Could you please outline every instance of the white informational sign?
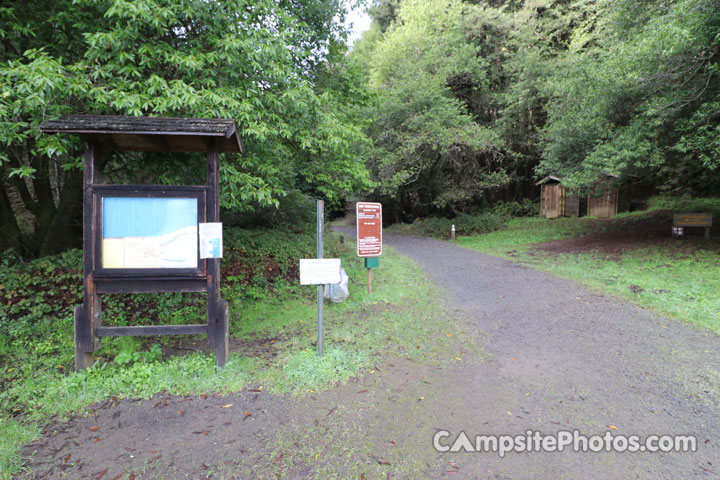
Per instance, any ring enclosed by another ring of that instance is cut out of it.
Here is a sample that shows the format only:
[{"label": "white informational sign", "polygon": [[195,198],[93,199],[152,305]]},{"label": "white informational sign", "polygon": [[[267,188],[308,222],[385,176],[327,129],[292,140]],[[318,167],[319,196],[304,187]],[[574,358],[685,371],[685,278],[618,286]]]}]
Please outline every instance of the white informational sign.
[{"label": "white informational sign", "polygon": [[341,267],[341,259],[300,259],[300,285],[329,285],[339,283],[341,279],[340,271]]},{"label": "white informational sign", "polygon": [[222,223],[216,222],[218,223],[199,223],[199,237],[200,257],[201,259],[212,258],[222,258],[223,243],[222,240]]}]

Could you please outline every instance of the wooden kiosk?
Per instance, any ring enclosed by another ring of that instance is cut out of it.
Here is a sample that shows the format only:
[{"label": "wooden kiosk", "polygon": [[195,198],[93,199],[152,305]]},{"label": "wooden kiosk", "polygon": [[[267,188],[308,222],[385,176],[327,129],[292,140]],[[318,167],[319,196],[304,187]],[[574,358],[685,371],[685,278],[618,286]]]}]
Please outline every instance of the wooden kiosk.
[{"label": "wooden kiosk", "polygon": [[[219,222],[219,153],[243,153],[235,120],[105,116],[69,116],[61,119],[44,123],[40,129],[45,133],[77,134],[88,142],[84,157],[83,217],[84,303],[75,309],[74,323],[75,337],[75,371],[83,370],[94,363],[94,351],[99,348],[98,339],[104,337],[179,334],[207,334],[210,345],[215,347],[217,366],[224,366],[228,353],[228,302],[220,298],[220,259],[211,253],[214,258],[201,258],[198,231],[201,224]],[[136,185],[111,185],[103,183],[101,153],[108,150],[162,152],[207,152],[207,180],[205,185],[192,186]],[[208,297],[207,324],[106,327],[102,325],[101,293],[206,292]]]}]

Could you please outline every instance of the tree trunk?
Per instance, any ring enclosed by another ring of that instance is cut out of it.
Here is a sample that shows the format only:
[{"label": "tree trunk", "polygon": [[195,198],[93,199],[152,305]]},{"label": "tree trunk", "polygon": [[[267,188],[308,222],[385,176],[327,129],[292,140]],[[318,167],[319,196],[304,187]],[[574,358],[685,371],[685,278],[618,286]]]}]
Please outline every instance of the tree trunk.
[{"label": "tree trunk", "polygon": [[27,256],[30,252],[26,251],[24,247],[24,239],[13,210],[12,209],[11,202],[7,192],[7,188],[0,189],[0,251],[12,248],[22,255]]},{"label": "tree trunk", "polygon": [[48,220],[48,224],[41,229],[45,233],[41,238],[37,238],[38,256],[47,255],[59,253],[69,248],[82,248],[82,236],[83,174],[81,170],[72,169],[65,172],[63,186],[60,194],[59,203],[52,216]]},{"label": "tree trunk", "polygon": [[14,184],[19,190],[18,194],[23,198],[23,203],[33,216],[33,234],[23,234],[14,211],[6,188],[0,189],[0,251],[11,248],[26,258],[31,258],[59,253],[69,248],[82,247],[82,212],[83,190],[83,172],[78,169],[72,169],[65,172],[57,208],[53,199],[49,180],[43,176],[45,172],[33,180],[33,189],[36,195],[35,199],[31,198],[30,192],[23,181],[15,181]]}]

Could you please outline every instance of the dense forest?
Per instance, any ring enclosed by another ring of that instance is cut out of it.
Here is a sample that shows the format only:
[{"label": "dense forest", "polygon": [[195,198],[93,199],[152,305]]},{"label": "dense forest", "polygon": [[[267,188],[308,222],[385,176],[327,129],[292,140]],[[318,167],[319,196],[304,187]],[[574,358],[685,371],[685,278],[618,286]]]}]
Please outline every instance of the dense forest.
[{"label": "dense forest", "polygon": [[366,162],[378,184],[376,193],[398,208],[400,217],[461,211],[477,204],[537,195],[534,181],[548,174],[563,176],[565,184],[579,191],[590,191],[607,177],[626,184],[643,184],[643,190],[671,194],[717,195],[720,191],[720,69],[720,3],[716,0],[643,1],[626,0],[430,1],[408,0],[380,0],[372,7],[373,25],[349,57],[360,64],[374,97],[365,116],[373,120],[367,131],[374,144]]},{"label": "dense forest", "polygon": [[[41,135],[40,123],[68,114],[106,114],[235,118],[240,126],[247,155],[223,158],[221,164],[222,204],[228,222],[279,223],[311,197],[323,198],[338,212],[344,200],[373,198],[383,201],[392,222],[432,215],[449,216],[498,202],[537,197],[535,181],[548,174],[563,176],[565,184],[579,192],[590,192],[605,179],[640,186],[649,193],[720,195],[720,0],[377,0],[367,7],[374,22],[352,49],[346,45],[345,4],[339,0],[143,0],[5,0],[0,8],[0,251],[12,247],[25,256],[37,256],[80,245],[81,143],[71,137]],[[105,158],[108,177],[112,182],[191,183],[201,181],[202,165],[195,157],[117,154]]]}]

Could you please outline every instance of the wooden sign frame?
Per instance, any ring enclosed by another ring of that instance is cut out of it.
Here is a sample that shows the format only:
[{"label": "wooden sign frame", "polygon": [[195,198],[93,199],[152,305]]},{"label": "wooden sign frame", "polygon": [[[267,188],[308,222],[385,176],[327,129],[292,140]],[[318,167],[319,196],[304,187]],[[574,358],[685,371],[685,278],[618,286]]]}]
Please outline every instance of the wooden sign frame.
[{"label": "wooden sign frame", "polygon": [[[81,136],[88,141],[84,156],[83,205],[83,253],[84,289],[83,304],[75,308],[75,371],[81,371],[94,363],[94,353],[100,346],[99,340],[104,337],[179,334],[206,334],[210,345],[215,347],[217,366],[224,366],[228,356],[228,302],[220,298],[220,258],[199,259],[195,268],[102,268],[102,199],[108,197],[173,198],[197,198],[197,223],[219,222],[219,156],[221,152],[242,153],[242,145],[237,134],[237,126],[234,120],[101,116],[72,116],[43,124],[40,129],[45,133],[67,133]],[[206,152],[207,174],[207,185],[189,186],[133,185],[108,185],[103,182],[101,152],[112,149],[126,151]],[[102,324],[102,294],[150,292],[202,292],[207,294],[207,322],[198,324],[107,327]]]},{"label": "wooden sign frame", "polygon": [[207,266],[199,257],[199,249],[196,245],[196,258],[197,262],[195,268],[106,268],[103,263],[103,233],[104,213],[103,198],[133,198],[164,199],[181,198],[195,199],[197,203],[197,223],[204,223],[206,216],[206,204],[207,188],[203,186],[196,187],[181,186],[113,185],[107,186],[97,186],[93,188],[94,228],[94,244],[93,273],[96,279],[103,277],[120,277],[171,276],[194,277],[205,276]]}]

